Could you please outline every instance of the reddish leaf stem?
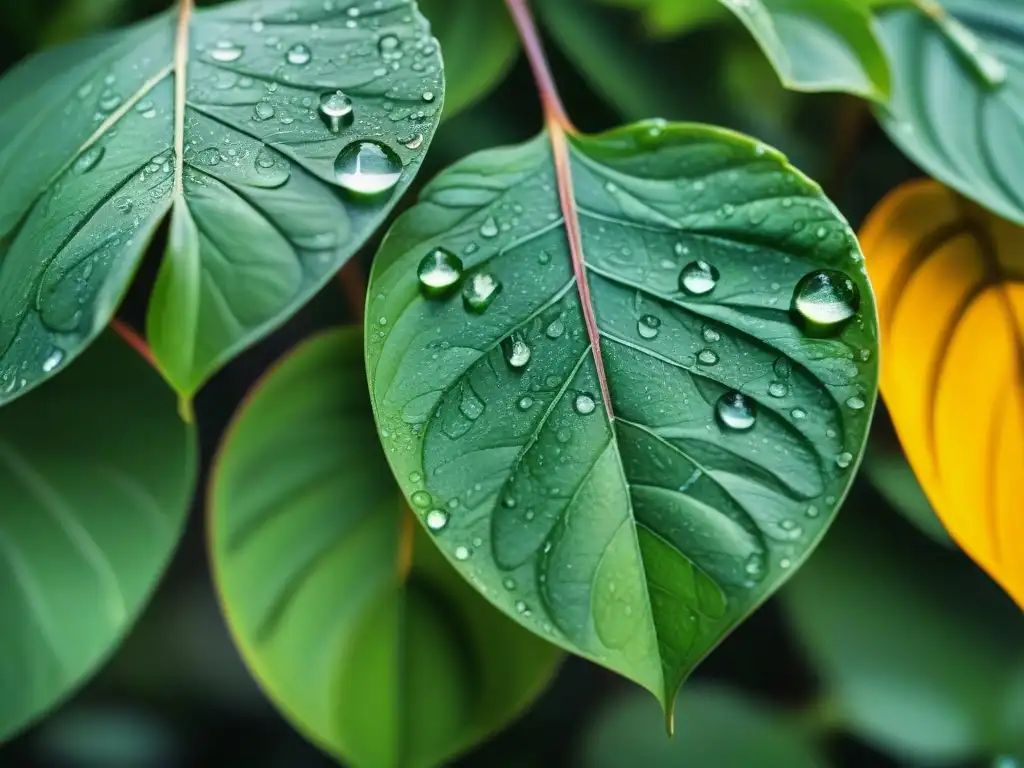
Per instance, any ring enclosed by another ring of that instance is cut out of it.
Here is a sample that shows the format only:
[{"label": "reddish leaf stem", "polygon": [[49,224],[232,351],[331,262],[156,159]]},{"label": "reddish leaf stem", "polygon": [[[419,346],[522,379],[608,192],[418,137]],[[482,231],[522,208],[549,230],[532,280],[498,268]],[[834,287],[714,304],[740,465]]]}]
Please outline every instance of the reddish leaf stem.
[{"label": "reddish leaf stem", "polygon": [[547,61],[536,25],[528,6],[526,0],[506,0],[507,6],[516,26],[535,79],[545,114],[545,120],[549,127],[558,126],[562,131],[572,134],[577,133],[564,108]]},{"label": "reddish leaf stem", "polygon": [[145,360],[155,369],[157,367],[153,356],[145,340],[132,328],[119,319],[115,318],[110,322],[110,328],[115,332]]}]

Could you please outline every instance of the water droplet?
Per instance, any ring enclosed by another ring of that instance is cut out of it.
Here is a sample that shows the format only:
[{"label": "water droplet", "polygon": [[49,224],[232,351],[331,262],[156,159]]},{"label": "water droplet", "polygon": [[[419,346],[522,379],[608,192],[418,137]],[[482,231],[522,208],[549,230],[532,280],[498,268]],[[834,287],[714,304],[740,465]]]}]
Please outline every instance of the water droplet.
[{"label": "water droplet", "polygon": [[402,176],[402,165],[398,156],[386,145],[373,141],[356,141],[345,147],[337,157],[334,165],[335,177],[339,185],[352,193],[363,196],[374,196],[391,190],[396,186]]},{"label": "water droplet", "polygon": [[747,574],[754,577],[762,575],[764,568],[764,561],[762,556],[758,554],[752,554],[746,561],[744,569]]},{"label": "water droplet", "polygon": [[76,160],[73,167],[74,171],[78,174],[84,174],[94,169],[102,159],[105,153],[104,147],[93,146],[83,152]]},{"label": "water droplet", "polygon": [[588,415],[593,413],[596,409],[596,402],[592,395],[588,393],[579,393],[575,399],[574,406],[576,412],[582,415]]},{"label": "water droplet", "polygon": [[803,534],[803,529],[796,521],[789,519],[784,519],[779,524],[782,534],[782,538],[789,540],[798,540]]},{"label": "water droplet", "polygon": [[401,48],[401,41],[396,35],[390,34],[386,34],[379,39],[378,44],[378,50],[382,57],[386,58],[391,58]]},{"label": "water droplet", "polygon": [[768,392],[772,397],[779,398],[786,397],[789,391],[788,385],[780,381],[772,381],[768,387]]},{"label": "water droplet", "polygon": [[809,505],[805,513],[808,518],[813,519],[817,518],[820,514],[819,509],[814,505]]},{"label": "water droplet", "polygon": [[202,164],[209,166],[215,166],[219,164],[221,160],[221,154],[219,149],[215,147],[210,147],[199,153],[199,159]]},{"label": "water droplet", "polygon": [[844,452],[839,454],[836,458],[836,463],[839,468],[845,469],[849,467],[853,460],[852,454],[848,452]]},{"label": "water droplet", "polygon": [[470,550],[464,546],[460,546],[455,549],[454,554],[455,558],[460,561],[464,561],[468,560],[471,554]]},{"label": "water droplet", "polygon": [[519,409],[524,411],[528,410],[533,406],[534,402],[533,397],[525,396],[519,400],[518,405]]},{"label": "water droplet", "polygon": [[787,569],[791,567],[792,563],[789,558],[782,558],[779,564],[782,569]]},{"label": "water droplet", "polygon": [[792,371],[792,365],[788,359],[780,357],[776,359],[773,365],[773,369],[777,377],[781,380],[785,380],[791,377]]},{"label": "water droplet", "polygon": [[720,277],[719,270],[704,260],[697,260],[689,263],[682,269],[679,279],[680,290],[691,295],[700,296],[710,293],[716,286]]},{"label": "water droplet", "polygon": [[121,96],[111,91],[105,91],[100,97],[99,108],[104,111],[109,112],[115,110],[122,102]]},{"label": "water droplet", "polygon": [[821,335],[838,333],[844,323],[857,313],[860,303],[860,296],[858,288],[851,278],[842,272],[830,270],[821,270],[809,274],[803,277],[796,286],[793,299],[793,310],[803,322],[806,331]]},{"label": "water droplet", "polygon": [[515,602],[515,610],[519,613],[523,615],[529,615],[529,610],[527,605],[524,601],[520,600]]},{"label": "water droplet", "polygon": [[422,508],[428,507],[432,502],[432,496],[426,491],[420,490],[413,493],[411,497],[411,500],[414,506]]},{"label": "water droplet", "polygon": [[719,361],[719,355],[713,350],[705,348],[698,353],[697,358],[699,364],[709,366],[716,365]]},{"label": "water droplet", "polygon": [[417,271],[421,292],[429,298],[439,298],[449,295],[462,278],[463,270],[462,261],[453,253],[443,248],[436,248],[421,260]]},{"label": "water droplet", "polygon": [[417,483],[421,482],[423,478],[421,473],[417,471],[413,471],[415,472],[410,473],[409,478],[410,482]]},{"label": "water droplet", "polygon": [[417,133],[401,139],[401,143],[407,148],[411,150],[417,150],[423,145],[424,137],[422,133]]},{"label": "water droplet", "polygon": [[62,350],[54,348],[51,353],[43,363],[42,368],[43,372],[48,373],[52,372],[59,366],[64,359],[64,353]]},{"label": "water droplet", "polygon": [[708,326],[705,326],[702,331],[703,340],[708,343],[714,343],[720,340],[721,337],[718,331]]},{"label": "water droplet", "polygon": [[254,115],[256,119],[261,121],[270,119],[274,116],[276,112],[274,107],[267,102],[261,101],[254,107]]},{"label": "water droplet", "polygon": [[425,91],[422,95],[423,101],[429,103],[433,101],[435,97],[434,93],[431,91]]},{"label": "water droplet", "polygon": [[499,228],[494,217],[488,217],[479,229],[481,236],[487,238],[494,238],[499,232]]},{"label": "water droplet", "polygon": [[225,63],[235,62],[241,58],[244,52],[244,48],[227,40],[220,40],[210,52],[211,58],[218,62]]},{"label": "water droplet", "polygon": [[286,53],[286,61],[290,64],[300,66],[308,64],[312,58],[312,52],[309,47],[300,43],[292,46]]},{"label": "water droplet", "polygon": [[502,290],[502,283],[488,273],[476,273],[468,280],[463,290],[463,302],[467,310],[476,313],[482,313],[487,309]]},{"label": "water droplet", "polygon": [[861,397],[857,396],[852,396],[846,400],[847,406],[853,410],[862,410],[866,405],[865,401]]},{"label": "water droplet", "polygon": [[445,511],[441,509],[432,509],[425,514],[425,522],[428,529],[436,533],[444,529],[447,525],[449,521],[449,514]]},{"label": "water droplet", "polygon": [[352,99],[339,90],[323,93],[319,99],[319,112],[325,124],[331,132],[338,133],[342,128],[351,124],[354,119],[354,107]]},{"label": "water droplet", "polygon": [[560,320],[556,319],[548,325],[545,332],[547,337],[551,339],[556,339],[561,337],[565,331],[565,324]]},{"label": "water droplet", "polygon": [[807,417],[807,413],[804,409],[800,408],[794,408],[791,412],[792,418],[796,420],[802,420]]},{"label": "water droplet", "polygon": [[522,369],[528,364],[532,355],[532,351],[520,333],[515,333],[503,341],[502,345],[507,363],[514,369]]},{"label": "water droplet", "polygon": [[638,320],[637,329],[640,336],[646,340],[652,340],[658,336],[661,324],[661,319],[649,314],[643,316]]},{"label": "water droplet", "polygon": [[514,591],[516,588],[516,583],[514,579],[510,577],[503,579],[503,585],[506,590],[510,591]]},{"label": "water droplet", "polygon": [[756,403],[751,399],[737,391],[731,391],[722,395],[716,403],[716,415],[721,425],[731,430],[738,431],[745,431],[750,429],[754,426],[756,419]]},{"label": "water droplet", "polygon": [[115,204],[119,212],[125,215],[129,214],[133,208],[133,202],[130,198],[122,197],[116,200]]}]

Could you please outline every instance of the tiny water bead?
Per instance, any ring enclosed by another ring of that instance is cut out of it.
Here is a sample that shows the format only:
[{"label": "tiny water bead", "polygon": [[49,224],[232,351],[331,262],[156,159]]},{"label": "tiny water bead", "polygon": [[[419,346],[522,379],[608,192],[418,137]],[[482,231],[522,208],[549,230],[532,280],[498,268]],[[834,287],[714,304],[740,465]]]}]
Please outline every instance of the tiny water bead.
[{"label": "tiny water bead", "polygon": [[714,343],[720,340],[721,337],[719,332],[712,328],[705,326],[702,331],[702,336],[705,342],[710,343]]},{"label": "tiny water bead", "polygon": [[565,324],[560,320],[556,319],[548,325],[545,331],[546,336],[551,339],[558,339],[565,333]]},{"label": "tiny water bead", "polygon": [[853,460],[852,454],[848,452],[842,452],[836,458],[836,463],[839,468],[844,469],[848,468],[851,464]]},{"label": "tiny water bead", "polygon": [[210,57],[216,61],[222,63],[231,63],[237,61],[242,57],[244,50],[241,46],[235,44],[229,41],[222,40],[217,43],[210,53]]},{"label": "tiny water bead", "polygon": [[593,396],[588,393],[580,393],[575,397],[574,407],[577,413],[584,415],[592,414],[596,409],[596,402]]},{"label": "tiny water bead", "polygon": [[485,311],[502,290],[502,283],[488,273],[476,273],[468,280],[463,290],[463,299],[464,305],[468,311],[479,314]]},{"label": "tiny water bead", "polygon": [[863,410],[866,406],[866,404],[862,397],[856,396],[852,396],[846,400],[847,406],[852,410]]},{"label": "tiny water bead", "polygon": [[768,387],[768,392],[772,397],[779,398],[783,398],[787,396],[789,392],[789,388],[787,384],[777,380],[770,383]]},{"label": "tiny water bead", "polygon": [[464,561],[468,560],[471,554],[470,550],[464,546],[460,546],[455,549],[454,554],[455,558],[460,561]]},{"label": "tiny water bead", "polygon": [[700,365],[711,366],[716,365],[719,361],[719,355],[713,350],[707,348],[700,351],[697,356],[697,360]]},{"label": "tiny water bead", "polygon": [[793,310],[804,324],[806,330],[820,335],[827,335],[838,333],[844,323],[853,317],[859,309],[860,303],[859,289],[850,277],[842,272],[831,270],[819,270],[804,276],[798,283],[795,289],[793,299]]},{"label": "tiny water bead", "polygon": [[804,409],[800,408],[794,408],[790,413],[790,414],[794,420],[802,420],[807,417],[807,413]]},{"label": "tiny water bead", "polygon": [[331,132],[338,133],[344,127],[351,124],[354,119],[354,107],[352,99],[339,90],[322,94],[319,100],[319,112],[325,124]]},{"label": "tiny water bead", "polygon": [[463,271],[463,264],[460,258],[450,251],[443,248],[435,248],[422,259],[419,265],[417,274],[421,292],[429,298],[442,298],[450,294],[462,279]]},{"label": "tiny water bead", "polygon": [[287,63],[297,66],[302,66],[308,64],[312,58],[312,52],[309,47],[301,43],[298,43],[289,48],[285,56]]},{"label": "tiny water bead", "polygon": [[652,315],[647,314],[642,316],[638,321],[637,327],[638,333],[644,340],[651,340],[655,338],[659,335],[661,323],[660,319]]},{"label": "tiny water bead", "polygon": [[719,270],[708,262],[700,260],[689,262],[682,270],[679,277],[679,289],[685,293],[696,296],[702,296],[711,292],[716,286],[720,278]]},{"label": "tiny water bead", "polygon": [[449,521],[449,514],[445,511],[441,509],[432,509],[426,513],[424,519],[428,529],[436,533],[444,529],[447,525]]},{"label": "tiny water bead", "polygon": [[519,400],[518,405],[519,409],[523,411],[529,410],[533,406],[534,402],[533,398],[528,396],[524,396]]},{"label": "tiny water bead", "polygon": [[496,237],[499,232],[499,227],[494,217],[488,217],[481,226],[479,231],[481,235],[486,238],[491,238]]},{"label": "tiny water bead", "polygon": [[722,426],[733,431],[745,431],[751,429],[756,421],[756,403],[751,399],[737,391],[731,391],[724,394],[718,399],[715,409],[716,417]]},{"label": "tiny water bead", "polygon": [[335,178],[340,186],[352,193],[361,196],[375,196],[391,190],[396,186],[402,175],[402,162],[395,152],[385,145],[378,142],[365,140],[353,142],[344,148],[338,156],[334,164]]},{"label": "tiny water bead", "polygon": [[514,369],[523,369],[529,362],[532,356],[532,352],[529,346],[520,334],[517,333],[504,340],[502,346],[508,365]]},{"label": "tiny water bead", "polygon": [[432,503],[432,496],[426,491],[420,490],[413,493],[411,497],[411,500],[414,506],[424,508],[428,506]]}]

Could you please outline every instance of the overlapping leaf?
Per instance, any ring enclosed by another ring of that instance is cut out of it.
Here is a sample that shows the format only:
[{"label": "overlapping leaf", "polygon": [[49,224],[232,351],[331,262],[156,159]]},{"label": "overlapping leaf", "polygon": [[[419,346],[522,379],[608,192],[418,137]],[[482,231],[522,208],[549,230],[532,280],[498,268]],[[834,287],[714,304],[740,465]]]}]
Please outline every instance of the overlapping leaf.
[{"label": "overlapping leaf", "polygon": [[129,347],[111,334],[104,337],[65,376],[0,413],[0,605],[0,742],[46,711],[89,676],[118,643],[139,613],[176,546],[191,499],[196,466],[194,434],[176,417],[174,401],[158,377]]},{"label": "overlapping leaf", "polygon": [[212,559],[227,618],[243,656],[262,685],[292,722],[323,748],[361,768],[432,768],[504,725],[532,700],[551,675],[560,653],[485,604],[438,553],[406,511],[380,451],[367,398],[359,331],[337,331],[304,344],[264,380],[237,418],[222,449],[211,498]]},{"label": "overlapping leaf", "polygon": [[178,9],[130,29],[32,57],[0,82],[0,176],[5,182],[0,204],[0,403],[16,397],[52,375],[75,356],[105,327],[160,222],[173,207],[170,243],[151,302],[147,333],[159,368],[186,399],[222,364],[287,318],[357,249],[382,220],[416,171],[437,122],[443,92],[439,53],[411,0],[252,0],[193,12],[191,0],[182,0]]},{"label": "overlapping leaf", "polygon": [[[381,435],[396,477],[447,555],[490,600],[538,634],[637,680],[669,705],[681,680],[721,638],[780,585],[822,536],[850,482],[864,443],[877,385],[876,331],[873,299],[853,233],[817,188],[772,150],[732,133],[708,127],[650,122],[594,137],[543,135],[524,145],[484,152],[455,165],[428,186],[421,202],[397,221],[376,259],[369,290],[367,344],[371,390]],[[456,275],[462,265],[461,293],[430,299]],[[830,327],[808,327],[810,314]]]},{"label": "overlapping leaf", "polygon": [[908,459],[936,511],[953,538],[1019,602],[1024,606],[1024,525],[1019,480],[1024,467],[1024,229],[984,211],[938,183],[930,181],[906,185],[886,199],[872,214],[862,233],[869,271],[879,296],[883,345],[887,356],[882,389]]}]

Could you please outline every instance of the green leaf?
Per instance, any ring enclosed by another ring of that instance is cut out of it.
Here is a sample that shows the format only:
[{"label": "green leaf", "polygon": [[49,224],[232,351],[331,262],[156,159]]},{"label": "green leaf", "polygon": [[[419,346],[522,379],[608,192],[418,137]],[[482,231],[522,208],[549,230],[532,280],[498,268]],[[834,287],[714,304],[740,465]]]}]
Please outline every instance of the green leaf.
[{"label": "green leaf", "polygon": [[176,546],[191,501],[196,469],[195,433],[176,418],[174,399],[151,368],[117,337],[108,333],[63,377],[0,413],[0,627],[0,743],[46,712],[91,675],[119,643],[142,609]]},{"label": "green leaf", "polygon": [[944,0],[949,13],[938,13],[934,18],[914,10],[893,10],[882,17],[882,35],[891,61],[894,81],[893,96],[887,111],[879,111],[879,119],[894,142],[931,175],[1007,219],[1024,225],[1024,181],[1012,162],[1005,161],[1021,152],[1024,127],[1024,6],[1014,0]]},{"label": "green leaf", "polygon": [[850,0],[721,0],[738,17],[759,43],[787,88],[807,92],[840,91],[881,102],[889,98],[891,83],[888,63],[871,16],[861,3]]},{"label": "green leaf", "polygon": [[711,22],[717,21],[726,16],[726,11],[721,0],[600,0],[605,5],[632,9],[643,12],[645,26],[650,32],[660,35],[679,35]]},{"label": "green leaf", "polygon": [[257,679],[293,724],[322,748],[362,768],[435,766],[502,727],[532,701],[551,675],[559,657],[557,649],[530,635],[484,603],[432,547],[406,510],[379,448],[367,396],[359,331],[342,329],[307,342],[276,368],[252,394],[228,434],[215,471],[210,509],[213,565],[228,622],[245,659]]},{"label": "green leaf", "polygon": [[960,765],[1005,746],[1005,732],[1001,735],[995,718],[1008,686],[1008,670],[1023,657],[1024,622],[1019,611],[993,583],[960,556],[935,547],[914,547],[915,540],[895,541],[890,533],[860,520],[868,510],[850,509],[816,554],[782,594],[792,623],[829,695],[837,700],[844,726],[862,738],[913,765]]},{"label": "green leaf", "polygon": [[446,75],[444,117],[450,118],[485,96],[500,83],[514,62],[519,50],[518,37],[504,4],[499,0],[419,0],[419,7],[431,24],[433,32],[440,41],[444,56]]},{"label": "green leaf", "polygon": [[[530,629],[647,687],[666,705],[697,662],[783,582],[820,539],[849,485],[864,444],[877,389],[877,329],[873,299],[853,233],[822,192],[773,150],[720,128],[659,122],[638,124],[596,136],[542,135],[527,144],[479,153],[451,167],[425,189],[421,202],[398,219],[377,256],[370,281],[366,343],[372,395],[388,458],[406,495],[426,516],[446,515],[436,540],[442,550],[489,599]],[[808,336],[790,308],[798,287],[820,282],[821,293],[800,300],[849,318],[829,339]],[[426,298],[416,273],[437,292],[448,273],[436,263],[464,264],[462,290],[440,299]],[[859,313],[834,295],[839,286],[859,294]]]},{"label": "green leaf", "polygon": [[827,764],[808,734],[801,732],[791,719],[742,693],[723,687],[694,682],[681,692],[676,703],[678,730],[671,739],[659,728],[656,708],[653,701],[634,695],[623,696],[605,709],[588,728],[580,768],[623,768],[628,765],[650,768],[826,768]]},{"label": "green leaf", "polygon": [[[172,238],[154,289],[147,329],[156,363],[186,400],[222,365],[284,321],[322,286],[382,222],[419,167],[438,120],[443,95],[439,53],[425,22],[408,0],[395,0],[378,9],[372,0],[326,4],[317,0],[253,0],[190,12],[191,0],[183,0],[180,9],[132,28],[32,57],[0,81],[0,172],[6,184],[0,203],[0,404],[22,394],[61,370],[45,364],[57,354],[68,363],[106,326],[161,220],[172,210]],[[360,159],[370,169],[384,165],[389,173],[355,177],[348,173]],[[368,180],[395,186],[372,195],[358,194]],[[319,106],[323,98],[339,117],[335,133]],[[350,96],[353,106],[351,126],[342,114]],[[363,145],[367,150],[355,160],[351,152]]]}]

